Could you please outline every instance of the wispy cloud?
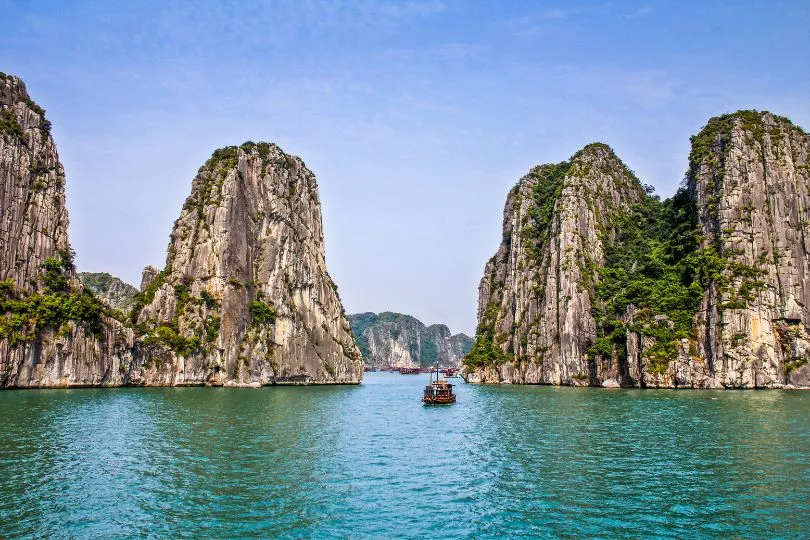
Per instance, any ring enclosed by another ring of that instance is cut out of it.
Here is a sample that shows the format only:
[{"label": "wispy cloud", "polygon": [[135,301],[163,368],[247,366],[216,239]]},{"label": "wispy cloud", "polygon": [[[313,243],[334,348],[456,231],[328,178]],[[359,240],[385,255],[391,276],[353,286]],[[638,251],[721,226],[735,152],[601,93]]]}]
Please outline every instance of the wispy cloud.
[{"label": "wispy cloud", "polygon": [[648,5],[631,12],[628,16],[628,18],[640,18],[648,16],[652,14],[654,10],[652,6]]},{"label": "wispy cloud", "polygon": [[620,103],[647,108],[664,107],[686,97],[685,91],[681,89],[678,81],[665,71],[657,69],[631,68],[604,66],[561,65],[548,67],[541,66],[532,70],[534,78],[556,89],[559,95],[577,99],[587,98],[596,102],[607,100],[616,103]]},{"label": "wispy cloud", "polygon": [[587,18],[602,17],[610,15],[629,18],[638,18],[650,15],[654,9],[649,5],[627,11],[627,7],[611,2],[603,2],[601,3],[584,4],[573,6],[564,3],[562,7],[556,7],[537,11],[518,17],[506,20],[504,24],[514,36],[521,38],[533,37],[544,34],[555,25],[559,24],[563,21],[576,20]]},{"label": "wispy cloud", "polygon": [[424,48],[404,48],[390,49],[381,51],[375,55],[378,58],[385,60],[454,60],[478,58],[490,48],[476,43],[446,43]]}]

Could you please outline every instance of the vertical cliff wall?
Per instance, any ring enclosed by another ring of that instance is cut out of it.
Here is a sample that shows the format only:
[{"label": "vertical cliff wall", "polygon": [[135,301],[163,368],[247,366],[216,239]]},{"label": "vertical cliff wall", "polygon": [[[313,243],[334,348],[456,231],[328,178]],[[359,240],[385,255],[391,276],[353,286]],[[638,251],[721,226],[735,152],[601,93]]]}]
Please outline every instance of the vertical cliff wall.
[{"label": "vertical cliff wall", "polygon": [[0,278],[13,280],[17,289],[39,288],[37,281],[46,259],[64,254],[67,259],[70,249],[67,233],[68,221],[64,190],[65,175],[50,133],[50,124],[45,117],[45,111],[31,100],[22,81],[15,77],[0,74],[0,204]]},{"label": "vertical cliff wall", "polygon": [[68,223],[64,189],[65,177],[43,109],[31,100],[22,81],[15,77],[0,73],[0,387],[74,386],[120,384],[134,354],[134,334],[108,315],[103,305],[91,294],[84,291],[76,275],[67,231]]},{"label": "vertical cliff wall", "polygon": [[441,367],[458,368],[462,359],[469,351],[472,345],[472,339],[464,334],[452,335],[447,326],[440,324],[426,326],[420,321],[412,316],[389,312],[384,312],[379,314],[365,313],[350,315],[350,322],[363,357],[365,367],[373,369],[428,367],[435,366],[437,361]]},{"label": "vertical cliff wall", "polygon": [[706,290],[696,322],[696,361],[686,370],[684,366],[674,374],[675,381],[687,383],[705,377],[729,387],[757,387],[784,384],[809,385],[810,381],[808,326],[810,322],[810,171],[810,136],[785,118],[754,111],[743,111],[712,119],[694,139],[687,184],[696,201],[699,215],[702,248],[717,255],[718,274]]},{"label": "vertical cliff wall", "polygon": [[593,267],[604,263],[604,240],[616,235],[616,226],[607,218],[618,211],[624,211],[644,196],[642,185],[606,145],[593,143],[577,153],[567,162],[537,167],[519,181],[508,196],[504,212],[503,241],[496,254],[486,265],[479,289],[478,322],[475,345],[466,360],[469,380],[475,382],[499,382],[569,384],[588,384],[591,370],[586,352],[596,338],[596,323],[592,314],[592,292],[585,282]]},{"label": "vertical cliff wall", "polygon": [[165,269],[158,273],[148,269],[145,273],[143,290],[132,312],[132,320],[147,342],[160,341],[173,350],[174,379],[191,382],[254,384],[283,383],[358,383],[362,376],[362,361],[335,286],[327,271],[324,254],[321,210],[315,178],[300,159],[286,154],[273,143],[248,143],[216,151],[195,177],[192,190],[173,229]]},{"label": "vertical cliff wall", "polygon": [[[712,119],[694,139],[686,182],[674,197],[663,202],[640,184],[613,155],[599,145],[591,145],[565,164],[541,167],[520,181],[507,200],[504,222],[504,241],[495,257],[487,264],[479,292],[479,325],[474,348],[465,361],[467,379],[474,382],[539,383],[612,386],[734,388],[808,386],[807,276],[808,178],[808,135],[785,119],[751,110]],[[606,152],[602,168],[575,166],[596,149]],[[568,188],[580,176],[583,180],[576,196]],[[604,170],[602,180],[593,177],[594,171]]]}]

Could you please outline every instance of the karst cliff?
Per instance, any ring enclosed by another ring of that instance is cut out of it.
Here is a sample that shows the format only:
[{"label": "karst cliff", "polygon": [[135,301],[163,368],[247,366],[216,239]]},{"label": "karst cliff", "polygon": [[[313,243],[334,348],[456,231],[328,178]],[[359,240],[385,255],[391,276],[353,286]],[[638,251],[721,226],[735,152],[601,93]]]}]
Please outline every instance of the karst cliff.
[{"label": "karst cliff", "polygon": [[418,367],[424,368],[434,366],[438,363],[442,368],[458,368],[462,359],[469,351],[473,343],[472,338],[464,334],[452,334],[446,325],[438,324],[427,326],[412,316],[392,312],[374,313],[367,312],[350,315],[350,322],[363,357],[365,367],[369,369],[411,368]]},{"label": "karst cliff", "polygon": [[740,388],[810,386],[810,338],[808,334],[810,199],[810,137],[787,119],[767,113],[742,111],[712,119],[693,139],[686,178],[676,194],[663,202],[641,183],[606,144],[590,144],[566,162],[536,167],[509,192],[504,212],[503,241],[495,256],[487,263],[479,289],[478,325],[475,345],[465,359],[464,375],[470,382],[642,387]]},{"label": "karst cliff", "polygon": [[245,384],[312,382],[357,383],[362,378],[362,361],[335,286],[326,269],[320,204],[315,178],[300,159],[286,154],[274,144],[248,143],[215,151],[194,179],[192,190],[172,231],[165,269],[145,269],[142,289],[130,316],[136,328],[171,344],[175,364],[181,365],[185,380],[230,380]]},{"label": "karst cliff", "polygon": [[360,383],[363,364],[335,286],[326,269],[320,204],[314,175],[297,158],[266,142],[219,149],[197,174],[192,190],[174,227],[164,270],[146,268],[141,289],[134,297],[131,290],[101,274],[82,276],[88,286],[83,286],[76,271],[68,238],[68,218],[65,203],[65,176],[43,109],[32,102],[21,79],[0,73],[0,314],[0,388],[142,385],[236,385]]}]

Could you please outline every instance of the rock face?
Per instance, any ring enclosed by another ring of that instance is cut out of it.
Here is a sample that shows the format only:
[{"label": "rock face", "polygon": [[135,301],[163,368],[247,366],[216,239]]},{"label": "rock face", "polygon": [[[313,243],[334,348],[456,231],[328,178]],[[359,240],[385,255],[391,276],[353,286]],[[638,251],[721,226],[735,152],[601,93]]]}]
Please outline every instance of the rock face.
[{"label": "rock face", "polygon": [[[42,109],[30,100],[22,80],[0,73],[0,284],[0,387],[37,387],[222,384],[231,385],[358,383],[362,376],[362,362],[334,284],[326,271],[320,209],[315,178],[299,159],[285,154],[276,145],[248,143],[219,150],[199,171],[186,204],[174,227],[165,270],[146,268],[141,291],[133,299],[129,319],[116,310],[131,302],[132,289],[105,275],[84,275],[89,287],[83,287],[76,273],[67,234],[68,218],[65,207],[64,174]],[[108,306],[89,291],[95,288],[110,302]]]},{"label": "rock face", "polygon": [[464,374],[469,382],[529,383],[616,386],[721,388],[804,386],[810,385],[808,322],[808,230],[810,218],[808,202],[810,137],[786,119],[750,110],[712,119],[694,139],[686,181],[674,198],[661,202],[602,144],[589,145],[566,163],[536,167],[509,193],[504,214],[504,240],[497,253],[487,264],[479,290],[479,322],[475,346],[465,360]]},{"label": "rock face", "polygon": [[124,315],[128,315],[138,293],[138,289],[107,273],[100,273],[80,272],[78,275],[84,287],[89,290],[108,305],[113,308],[121,311]]},{"label": "rock face", "polygon": [[365,367],[371,369],[387,369],[409,367],[426,367],[435,366],[438,360],[440,367],[459,368],[461,359],[469,352],[473,342],[472,338],[464,334],[451,335],[447,326],[440,324],[426,326],[414,317],[397,313],[385,312],[378,314],[368,312],[353,315],[349,317],[355,337],[362,354]]},{"label": "rock face", "polygon": [[767,113],[745,112],[713,119],[693,141],[688,187],[696,200],[702,237],[701,248],[718,250],[725,263],[720,276],[706,289],[695,324],[697,335],[697,361],[688,362],[681,358],[670,377],[680,384],[707,385],[718,383],[727,387],[765,387],[783,384],[810,386],[810,337],[807,326],[810,320],[810,136],[787,119]]},{"label": "rock face", "polygon": [[134,333],[107,315],[103,305],[92,295],[84,291],[76,275],[67,233],[68,217],[65,205],[64,175],[43,109],[31,100],[22,81],[18,78],[0,73],[0,216],[0,387],[84,386],[121,384],[129,366],[140,353],[134,342]]},{"label": "rock face", "polygon": [[160,340],[171,348],[175,383],[243,384],[358,383],[362,376],[362,361],[334,284],[326,270],[320,205],[315,178],[301,160],[268,143],[246,143],[241,146],[220,149],[201,167],[172,233],[165,269],[159,273],[149,268],[144,272],[143,290],[132,312],[133,323],[151,339]]},{"label": "rock face", "polygon": [[0,73],[0,184],[0,278],[13,279],[16,289],[35,287],[45,259],[69,253],[70,248],[67,235],[68,220],[64,191],[65,175],[50,134],[50,123],[45,119],[44,111],[31,100],[22,80]]},{"label": "rock face", "polygon": [[608,146],[593,143],[576,154],[569,162],[535,167],[509,193],[504,211],[503,242],[495,256],[487,263],[479,289],[478,322],[475,345],[466,363],[476,368],[467,372],[467,380],[474,382],[494,382],[576,384],[588,378],[589,368],[587,351],[596,336],[596,323],[592,314],[590,292],[582,286],[586,267],[604,264],[603,235],[615,235],[615,228],[608,222],[608,216],[617,211],[625,211],[645,195],[642,187]]}]

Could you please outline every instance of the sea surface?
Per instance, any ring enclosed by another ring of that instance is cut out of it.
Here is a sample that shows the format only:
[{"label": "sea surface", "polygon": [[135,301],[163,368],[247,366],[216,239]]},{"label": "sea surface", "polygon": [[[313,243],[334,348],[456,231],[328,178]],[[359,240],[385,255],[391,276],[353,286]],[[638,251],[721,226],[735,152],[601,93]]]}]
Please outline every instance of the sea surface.
[{"label": "sea surface", "polygon": [[456,405],[425,408],[419,400],[428,376],[370,373],[359,387],[270,387],[259,389],[195,388],[145,388],[0,391],[0,537],[151,538],[197,537],[382,538],[406,537],[467,538],[525,537],[598,538],[808,538],[810,529],[810,391],[766,391],[615,390],[529,386],[473,386],[458,380]]}]

